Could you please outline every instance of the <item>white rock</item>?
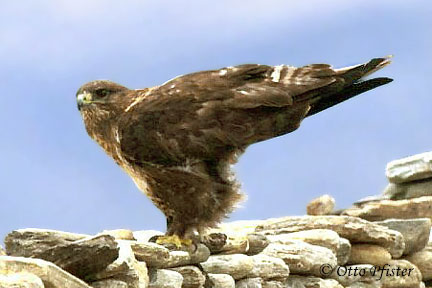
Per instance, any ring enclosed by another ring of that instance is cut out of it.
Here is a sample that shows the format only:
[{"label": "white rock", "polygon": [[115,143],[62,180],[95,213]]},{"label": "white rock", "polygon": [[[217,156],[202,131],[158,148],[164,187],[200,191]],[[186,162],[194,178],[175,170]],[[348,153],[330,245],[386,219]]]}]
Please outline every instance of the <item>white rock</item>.
[{"label": "white rock", "polygon": [[33,274],[27,273],[15,273],[17,274],[1,275],[0,273],[0,287],[21,288],[43,288],[45,287],[42,280],[40,278]]},{"label": "white rock", "polygon": [[235,287],[238,288],[262,288],[262,279],[258,278],[245,278],[247,279],[243,279],[236,282]]},{"label": "white rock", "polygon": [[35,275],[41,279],[47,287],[62,288],[91,288],[86,283],[51,263],[40,259],[36,259],[20,257],[4,256],[0,256],[0,275],[27,272]]},{"label": "white rock", "polygon": [[181,274],[183,278],[182,288],[199,288],[204,287],[205,282],[206,278],[202,272],[198,267],[190,265],[186,266],[180,266],[182,267],[171,268],[171,270],[175,271]]},{"label": "white rock", "polygon": [[424,179],[432,177],[432,151],[431,151],[392,161],[387,164],[386,171],[386,175],[390,182],[395,183],[401,183],[408,182],[416,180]]},{"label": "white rock", "polygon": [[118,244],[119,250],[119,256],[112,264],[108,265],[106,269],[96,274],[94,278],[99,280],[104,279],[111,278],[114,280],[118,280],[126,283],[128,288],[147,288],[149,281],[147,267],[145,262],[141,262],[136,260],[134,253],[131,247],[131,241],[125,240],[115,240]]},{"label": "white rock", "polygon": [[209,273],[218,274],[227,274],[231,275],[235,280],[243,278],[251,272],[253,268],[254,263],[253,259],[249,256],[241,254],[233,254],[231,255],[213,255],[209,257],[207,261],[203,262],[201,265],[205,272]]},{"label": "white rock", "polygon": [[235,288],[235,281],[233,277],[227,274],[214,274],[211,273],[207,274],[208,278],[205,287],[212,288]]},{"label": "white rock", "polygon": [[248,274],[246,277],[251,278],[260,278],[264,279],[281,278],[285,278],[289,276],[289,268],[287,264],[281,259],[262,254],[251,256],[253,260],[254,265],[252,270]]},{"label": "white rock", "polygon": [[154,269],[156,270],[151,270],[149,275],[150,277],[150,282],[148,287],[151,288],[181,288],[182,286],[183,278],[181,274],[175,271],[164,269]]},{"label": "white rock", "polygon": [[330,279],[323,279],[316,277],[311,277],[295,276],[293,275],[288,278],[286,282],[287,286],[284,287],[297,288],[297,287],[302,288],[334,288],[344,288],[343,286],[339,284],[336,280]]},{"label": "white rock", "polygon": [[290,274],[306,274],[320,276],[321,274],[321,266],[326,264],[335,267],[337,264],[336,256],[327,248],[313,245],[299,241],[292,241],[292,244],[284,244],[272,243],[263,250],[262,254],[274,257],[280,258],[289,266]]}]

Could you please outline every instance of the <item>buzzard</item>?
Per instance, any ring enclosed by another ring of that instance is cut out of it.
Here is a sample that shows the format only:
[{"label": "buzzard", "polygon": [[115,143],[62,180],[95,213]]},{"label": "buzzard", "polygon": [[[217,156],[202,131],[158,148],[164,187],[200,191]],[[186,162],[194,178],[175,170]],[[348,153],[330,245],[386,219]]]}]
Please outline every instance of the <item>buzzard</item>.
[{"label": "buzzard", "polygon": [[249,64],[189,74],[175,78],[155,87],[133,90],[110,81],[98,80],[87,83],[80,87],[77,93],[77,103],[88,133],[105,151],[120,166],[128,173],[136,184],[166,216],[167,224],[166,238],[177,244],[182,240],[193,239],[194,234],[202,235],[206,228],[214,226],[230,213],[243,196],[230,168],[249,145],[289,133],[297,129],[303,119],[369,90],[391,82],[390,78],[363,79],[368,75],[390,63],[389,57],[373,59],[364,64],[338,69],[326,64],[315,64],[299,67],[284,65],[274,66]]}]

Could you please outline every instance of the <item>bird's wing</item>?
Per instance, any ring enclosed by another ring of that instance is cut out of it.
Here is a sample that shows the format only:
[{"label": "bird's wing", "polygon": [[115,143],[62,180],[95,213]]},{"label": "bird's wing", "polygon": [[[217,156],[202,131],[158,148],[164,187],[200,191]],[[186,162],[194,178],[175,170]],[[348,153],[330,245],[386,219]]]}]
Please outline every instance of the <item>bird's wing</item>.
[{"label": "bird's wing", "polygon": [[124,156],[135,161],[146,161],[166,165],[178,165],[191,158],[202,159],[221,156],[224,152],[246,147],[250,144],[284,134],[295,130],[310,109],[314,109],[314,103],[318,103],[314,111],[321,110],[333,103],[317,101],[323,97],[337,93],[358,80],[385,60],[381,58],[371,65],[365,64],[343,69],[333,69],[328,64],[315,64],[297,68],[285,65],[273,66],[250,64],[194,73],[175,78],[161,85],[142,92],[144,95],[139,96],[136,105],[118,120],[121,134],[121,149]]}]

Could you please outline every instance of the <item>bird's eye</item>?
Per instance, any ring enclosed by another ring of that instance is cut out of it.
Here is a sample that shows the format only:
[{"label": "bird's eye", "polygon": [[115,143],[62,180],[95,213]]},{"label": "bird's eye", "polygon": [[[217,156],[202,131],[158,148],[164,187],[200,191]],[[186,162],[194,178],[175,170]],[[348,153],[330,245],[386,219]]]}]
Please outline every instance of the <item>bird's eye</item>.
[{"label": "bird's eye", "polygon": [[106,97],[109,93],[109,90],[105,89],[98,89],[96,92],[97,96],[101,98],[102,98]]}]

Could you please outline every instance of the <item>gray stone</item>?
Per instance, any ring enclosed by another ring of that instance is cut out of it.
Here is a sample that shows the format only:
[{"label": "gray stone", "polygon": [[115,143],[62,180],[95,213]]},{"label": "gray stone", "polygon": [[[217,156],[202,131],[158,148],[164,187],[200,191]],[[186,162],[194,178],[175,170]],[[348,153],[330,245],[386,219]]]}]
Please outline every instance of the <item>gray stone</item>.
[{"label": "gray stone", "polygon": [[421,250],[426,246],[429,240],[429,236],[431,229],[431,220],[428,218],[420,218],[416,219],[388,219],[383,221],[375,222],[377,224],[385,226],[392,230],[399,231],[403,235],[405,242],[405,247],[404,254],[408,255]]},{"label": "gray stone", "polygon": [[181,274],[175,271],[164,269],[151,269],[149,275],[150,279],[149,288],[181,288],[182,286],[183,278]]},{"label": "gray stone", "polygon": [[240,279],[245,277],[251,272],[253,268],[254,262],[251,256],[240,254],[234,254],[230,255],[213,255],[209,257],[207,261],[201,263],[202,268],[206,273],[219,274],[227,274],[231,275],[235,280]]},{"label": "gray stone", "polygon": [[253,260],[253,269],[248,273],[246,277],[250,278],[254,278],[271,279],[276,278],[280,279],[285,278],[289,276],[289,267],[282,259],[269,256],[262,254],[251,256]]},{"label": "gray stone", "polygon": [[312,200],[312,201],[308,203],[307,208],[307,214],[310,215],[328,215],[332,213],[334,209],[335,203],[335,199],[329,195],[325,195],[321,196]]},{"label": "gray stone", "polygon": [[52,230],[36,229],[19,229],[8,234],[5,239],[6,251],[8,255],[15,256],[31,257],[39,254],[59,244],[66,244],[85,238],[90,237],[90,235],[78,234],[71,233]]},{"label": "gray stone", "polygon": [[340,237],[339,248],[336,253],[337,261],[338,265],[343,265],[347,263],[349,259],[351,252],[351,243],[347,239]]},{"label": "gray stone", "polygon": [[386,175],[390,182],[395,183],[403,183],[432,177],[432,151],[431,151],[392,161],[387,164],[386,171]]},{"label": "gray stone", "polygon": [[59,288],[91,288],[85,282],[79,279],[50,262],[44,260],[38,259],[20,257],[6,256],[0,256],[0,275],[5,275],[17,273],[24,273],[22,272],[33,274],[41,279],[46,287]]},{"label": "gray stone", "polygon": [[345,288],[339,284],[336,280],[330,279],[323,279],[316,277],[306,277],[294,275],[292,275],[287,279],[285,283],[287,288]]},{"label": "gray stone", "polygon": [[256,231],[266,235],[273,235],[315,229],[327,229],[332,230],[353,243],[367,243],[380,245],[388,250],[394,258],[400,257],[404,251],[405,245],[403,237],[400,232],[394,231],[382,226],[356,217],[344,216],[297,216],[293,217],[286,217],[266,220],[256,227]]},{"label": "gray stone", "polygon": [[330,265],[334,268],[337,264],[337,260],[335,255],[328,248],[313,245],[299,241],[292,241],[291,244],[286,243],[286,244],[271,243],[268,247],[265,248],[262,254],[282,259],[288,266],[291,274],[305,274],[318,276],[322,274],[320,269],[322,265]]},{"label": "gray stone", "polygon": [[397,184],[392,183],[388,184],[383,193],[382,197],[391,200],[400,200],[407,199],[416,198],[424,196],[432,196],[432,179],[421,180],[412,182]]},{"label": "gray stone", "polygon": [[238,288],[262,288],[262,279],[258,278],[245,278],[247,279],[243,279],[236,282],[235,287]]},{"label": "gray stone", "polygon": [[204,287],[205,282],[206,278],[202,272],[198,267],[190,265],[186,266],[179,267],[173,268],[170,269],[181,274],[183,278],[182,288],[199,288]]},{"label": "gray stone", "polygon": [[422,197],[404,200],[385,200],[374,202],[370,202],[363,204],[344,210],[343,214],[346,215],[358,217],[371,221],[378,221],[392,218],[399,219],[424,218],[432,218],[432,209],[429,208],[432,206],[432,196],[426,196]]},{"label": "gray stone", "polygon": [[235,288],[235,281],[233,277],[227,274],[216,274],[208,273],[205,285],[206,288]]},{"label": "gray stone", "polygon": [[40,278],[33,274],[29,273],[17,273],[15,274],[11,274],[1,275],[0,273],[0,287],[4,287],[4,288],[8,287],[13,288],[43,288],[45,287],[43,282]]},{"label": "gray stone", "polygon": [[127,287],[132,288],[144,288],[148,286],[149,281],[147,267],[145,262],[141,262],[136,260],[135,256],[131,247],[131,241],[125,240],[116,240],[118,244],[119,250],[119,255],[117,259],[112,263],[106,267],[103,271],[99,272],[95,275],[91,275],[92,279],[102,280],[105,279],[116,280],[120,282],[113,282],[109,285],[114,286],[121,284],[112,284],[121,282],[126,283]]}]

